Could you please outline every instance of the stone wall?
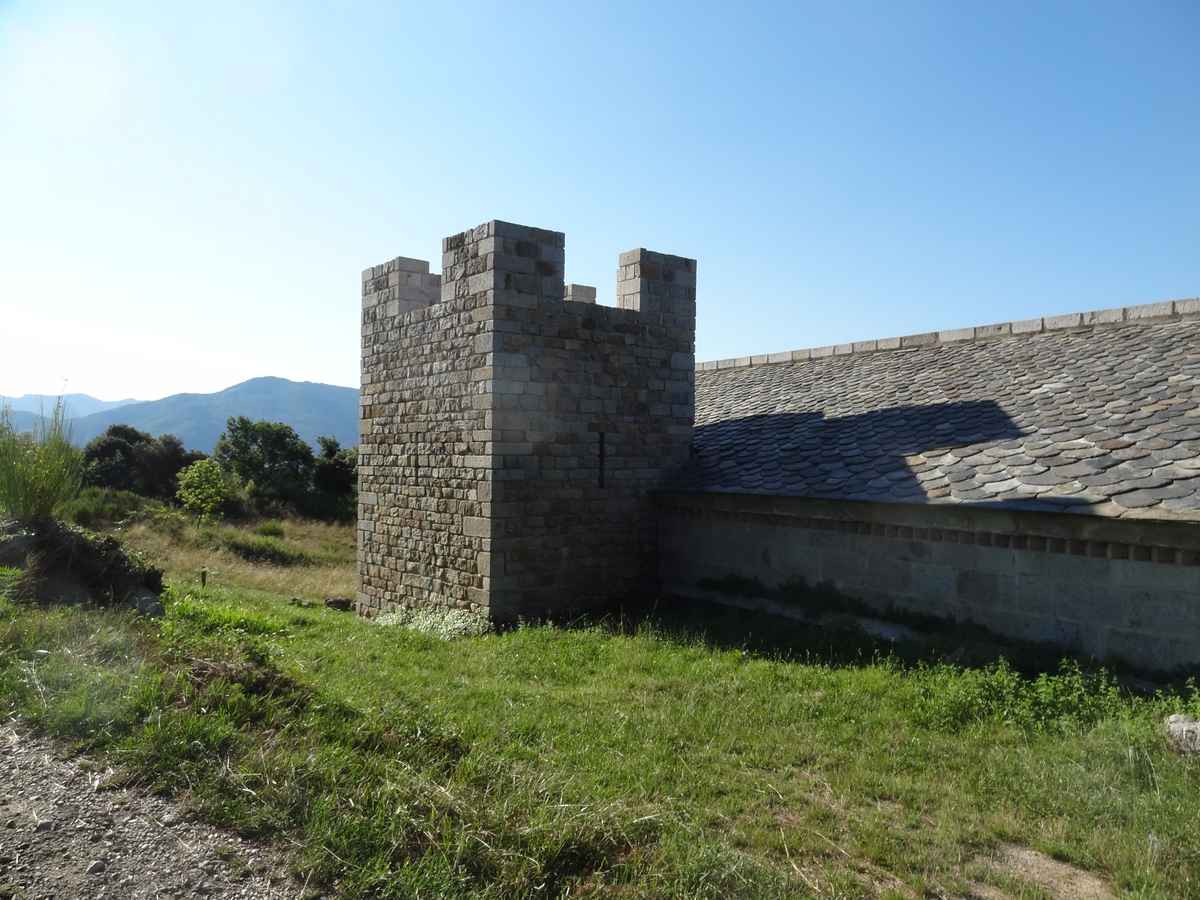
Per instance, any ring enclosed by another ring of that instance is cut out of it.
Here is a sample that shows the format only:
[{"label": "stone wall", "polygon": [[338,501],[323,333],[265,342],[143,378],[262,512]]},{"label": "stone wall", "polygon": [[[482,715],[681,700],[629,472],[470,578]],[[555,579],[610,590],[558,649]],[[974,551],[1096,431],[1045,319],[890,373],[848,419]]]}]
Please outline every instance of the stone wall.
[{"label": "stone wall", "polygon": [[494,426],[500,435],[493,451],[496,468],[492,586],[493,611],[502,618],[584,608],[653,587],[656,575],[656,534],[650,492],[662,486],[688,460],[694,416],[695,261],[639,249],[621,256],[643,270],[626,294],[627,308],[543,301],[534,304],[501,299],[495,305]]},{"label": "stone wall", "polygon": [[649,493],[665,484],[688,459],[694,415],[695,261],[639,249],[622,255],[622,308],[594,305],[594,290],[574,285],[568,301],[564,284],[565,239],[560,233],[495,221],[445,239],[439,302],[424,264],[403,258],[364,272],[362,442],[360,448],[360,611],[367,616],[400,606],[451,605],[485,609],[496,620],[577,610],[651,586],[656,576],[656,532]]},{"label": "stone wall", "polygon": [[358,610],[369,617],[397,606],[431,605],[477,608],[486,606],[488,540],[486,533],[472,533],[465,523],[482,514],[491,469],[483,462],[488,442],[487,409],[482,404],[478,373],[484,357],[476,351],[476,338],[486,332],[487,320],[477,314],[480,298],[468,295],[439,304],[442,288],[455,292],[455,282],[442,286],[440,276],[428,274],[428,263],[401,257],[363,272],[361,419],[359,454],[358,561],[360,577]]},{"label": "stone wall", "polygon": [[1184,524],[1038,512],[1007,511],[968,506],[910,505],[726,494],[674,494],[660,497],[660,571],[665,591],[704,600],[732,601],[712,587],[732,576],[773,589],[798,579],[810,585],[824,584],[879,611],[899,610],[978,624],[1010,638],[1047,643],[1086,655],[1122,660],[1142,669],[1168,671],[1200,665],[1200,528]]}]

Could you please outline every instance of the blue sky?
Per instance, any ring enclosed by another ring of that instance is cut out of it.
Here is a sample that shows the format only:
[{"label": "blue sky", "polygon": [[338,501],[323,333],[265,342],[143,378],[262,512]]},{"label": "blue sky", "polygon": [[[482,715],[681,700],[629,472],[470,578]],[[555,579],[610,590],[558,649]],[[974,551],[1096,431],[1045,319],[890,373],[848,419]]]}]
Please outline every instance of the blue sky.
[{"label": "blue sky", "polygon": [[637,245],[699,258],[698,358],[734,356],[1200,294],[1200,6],[1193,2],[1134,3],[524,4],[252,4],[26,3],[0,1],[0,393],[82,391],[108,398],[212,391],[258,374],[357,385],[360,269],[399,254],[439,261],[442,236],[495,217],[567,232],[567,280],[596,285],[610,299],[617,253]]}]

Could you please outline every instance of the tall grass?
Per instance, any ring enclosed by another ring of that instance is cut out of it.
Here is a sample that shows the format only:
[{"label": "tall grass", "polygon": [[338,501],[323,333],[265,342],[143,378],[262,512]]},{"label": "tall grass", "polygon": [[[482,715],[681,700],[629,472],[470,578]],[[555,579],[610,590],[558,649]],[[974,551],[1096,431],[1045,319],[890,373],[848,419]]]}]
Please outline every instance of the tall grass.
[{"label": "tall grass", "polygon": [[57,508],[77,495],[81,487],[83,467],[81,452],[71,445],[64,403],[60,397],[50,418],[41,417],[31,434],[19,433],[12,422],[11,413],[7,407],[0,411],[0,509],[21,524],[36,527],[50,522]]}]

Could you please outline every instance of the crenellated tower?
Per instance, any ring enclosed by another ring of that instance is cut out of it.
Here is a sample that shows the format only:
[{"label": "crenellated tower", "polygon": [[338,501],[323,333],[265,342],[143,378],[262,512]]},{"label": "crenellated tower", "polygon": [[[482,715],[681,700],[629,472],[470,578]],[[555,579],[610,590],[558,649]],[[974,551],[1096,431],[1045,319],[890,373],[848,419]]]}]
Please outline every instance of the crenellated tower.
[{"label": "crenellated tower", "polygon": [[434,605],[482,609],[498,621],[587,609],[655,587],[656,535],[649,497],[688,460],[694,417],[695,260],[638,249],[620,255],[616,307],[595,304],[595,288],[564,284],[565,242],[563,233],[494,221],[444,239],[441,278],[424,263],[402,257],[364,272],[359,526],[360,612],[370,616],[398,606]]}]

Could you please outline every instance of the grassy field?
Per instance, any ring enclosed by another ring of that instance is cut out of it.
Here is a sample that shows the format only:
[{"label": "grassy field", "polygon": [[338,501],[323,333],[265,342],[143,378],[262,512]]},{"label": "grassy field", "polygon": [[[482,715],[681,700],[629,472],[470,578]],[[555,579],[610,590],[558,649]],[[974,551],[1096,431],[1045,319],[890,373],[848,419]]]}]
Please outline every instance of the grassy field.
[{"label": "grassy field", "polygon": [[[164,619],[146,622],[118,612],[70,608],[37,610],[0,600],[0,714],[15,716],[116,762],[125,777],[182,798],[207,818],[291,847],[301,876],[351,897],[1054,897],[1074,888],[1147,898],[1200,896],[1200,833],[1195,820],[1200,764],[1168,753],[1158,729],[1169,711],[1200,712],[1196,689],[1133,697],[1110,680],[1068,666],[1053,675],[1026,676],[1003,665],[980,668],[904,663],[841,635],[803,631],[746,615],[662,607],[652,615],[567,628],[533,627],[448,642],[408,628],[375,625],[302,602],[353,590],[353,531],[287,521],[260,528],[128,525],[125,540],[163,561],[171,582]],[[207,590],[198,586],[199,569],[211,572]]]}]

